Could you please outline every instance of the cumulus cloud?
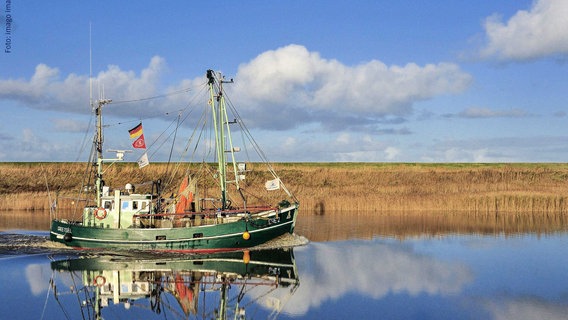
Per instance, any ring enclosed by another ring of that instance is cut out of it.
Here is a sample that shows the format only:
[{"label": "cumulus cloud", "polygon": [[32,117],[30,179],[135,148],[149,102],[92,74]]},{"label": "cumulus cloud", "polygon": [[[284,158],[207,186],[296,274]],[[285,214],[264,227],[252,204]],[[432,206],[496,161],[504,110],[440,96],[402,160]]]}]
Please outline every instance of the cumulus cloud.
[{"label": "cumulus cloud", "polygon": [[[10,79],[0,80],[0,99],[17,101],[27,107],[37,109],[48,109],[54,111],[78,112],[82,113],[90,112],[89,104],[89,91],[90,81],[89,76],[84,75],[70,74],[66,77],[62,78],[58,69],[39,63],[30,79]],[[157,93],[159,82],[159,77],[165,66],[165,62],[163,58],[156,56],[151,59],[148,66],[138,74],[133,71],[125,71],[114,65],[110,65],[107,70],[101,72],[93,78],[94,97],[98,98],[98,92],[104,92],[106,97],[111,97],[115,101],[138,99],[147,97]]]},{"label": "cumulus cloud", "polygon": [[525,298],[516,300],[501,302],[500,303],[492,302],[487,303],[489,311],[493,314],[493,318],[497,320],[542,319],[548,319],[552,320],[557,319],[566,319],[566,315],[568,314],[568,306],[560,304],[556,304],[532,298]]},{"label": "cumulus cloud", "polygon": [[476,163],[499,162],[505,162],[510,159],[502,152],[500,153],[492,151],[488,148],[484,147],[475,147],[471,148],[465,147],[450,147],[450,148],[443,150],[443,156],[441,156],[442,161],[453,162],[472,162]]},{"label": "cumulus cloud", "polygon": [[[236,93],[255,114],[264,113],[272,115],[281,114],[283,110],[296,110],[303,113],[324,112],[337,115],[341,114],[358,115],[362,117],[381,117],[391,115],[405,115],[411,113],[414,103],[442,95],[460,93],[468,87],[472,79],[470,75],[462,71],[457,65],[450,63],[427,64],[423,67],[411,62],[403,66],[388,66],[379,60],[374,60],[354,66],[347,66],[336,60],[322,58],[318,52],[311,52],[301,45],[288,45],[288,46],[262,53],[250,62],[240,65],[236,79],[244,85],[237,87]],[[303,119],[311,119],[308,115]]]},{"label": "cumulus cloud", "polygon": [[[460,112],[455,116],[463,118],[518,118],[528,116],[527,112],[521,109],[516,108],[512,108],[507,110],[496,110],[484,107],[470,107]],[[454,117],[454,115],[447,115],[447,117]]]},{"label": "cumulus cloud", "polygon": [[422,161],[429,162],[492,162],[556,162],[559,153],[567,152],[568,148],[568,137],[564,136],[541,135],[537,136],[526,136],[522,135],[516,136],[509,136],[489,138],[470,138],[451,140],[442,139],[436,142],[429,147],[421,157]]},{"label": "cumulus cloud", "polygon": [[89,129],[88,128],[88,124],[84,122],[74,120],[70,119],[53,119],[52,123],[56,131],[61,132],[84,132]]},{"label": "cumulus cloud", "polygon": [[406,152],[402,152],[397,145],[392,146],[390,141],[383,135],[404,135],[408,134],[406,130],[400,130],[402,133],[397,130],[389,131],[385,133],[372,131],[364,133],[346,129],[346,130],[334,133],[303,132],[297,137],[287,137],[286,135],[268,136],[265,138],[262,134],[258,142],[263,146],[263,150],[266,154],[273,155],[278,155],[282,161],[303,161],[307,162],[318,161],[360,162],[379,161],[395,161],[402,160],[401,156],[406,155]]},{"label": "cumulus cloud", "polygon": [[397,157],[401,152],[400,150],[394,147],[388,147],[385,149],[386,159],[391,160],[395,160]]},{"label": "cumulus cloud", "polygon": [[519,11],[507,21],[503,22],[500,16],[494,15],[486,19],[484,24],[487,40],[486,46],[481,50],[480,55],[485,58],[493,57],[502,60],[528,60],[553,55],[566,55],[568,51],[568,15],[568,2],[564,0],[539,0],[534,2],[529,11],[523,10]]},{"label": "cumulus cloud", "polygon": [[[401,66],[389,66],[378,60],[374,60],[351,67],[333,59],[326,59],[300,45],[290,45],[262,53],[252,60],[239,66],[235,85],[227,86],[232,100],[237,102],[250,127],[263,127],[271,130],[288,129],[295,125],[318,123],[330,130],[337,130],[337,124],[345,125],[346,121],[353,126],[367,125],[377,120],[411,114],[414,103],[442,95],[458,93],[466,89],[471,81],[471,76],[452,63],[429,64],[422,66],[412,63]],[[58,69],[40,63],[30,79],[10,79],[0,80],[0,99],[15,100],[29,108],[85,113],[89,111],[89,76],[70,74],[63,78]],[[160,78],[166,67],[165,59],[155,56],[141,72],[122,70],[118,65],[112,65],[94,76],[94,98],[98,98],[101,91],[106,98],[111,98],[115,102],[138,100],[170,92],[191,88],[204,84],[204,74],[192,79],[186,79],[165,89],[160,84]],[[171,106],[179,107],[187,104],[188,96],[169,96],[165,99],[141,101],[134,106],[139,117],[151,112],[176,110]],[[117,108],[112,111],[117,115],[132,113],[132,108]]]}]

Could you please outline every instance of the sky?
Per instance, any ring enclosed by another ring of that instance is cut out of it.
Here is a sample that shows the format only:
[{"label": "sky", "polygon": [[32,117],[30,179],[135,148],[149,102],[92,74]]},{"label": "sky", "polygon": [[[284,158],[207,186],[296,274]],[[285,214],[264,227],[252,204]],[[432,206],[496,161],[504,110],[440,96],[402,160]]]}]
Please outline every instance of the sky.
[{"label": "sky", "polygon": [[[0,107],[2,123],[0,127],[0,161],[87,161],[86,130],[93,122],[89,87],[93,82],[94,100],[104,96],[115,101],[137,101],[105,105],[105,121],[113,124],[105,134],[105,147],[129,148],[128,130],[142,120],[147,141],[157,137],[173,118],[193,100],[192,95],[204,81],[207,68],[220,72],[235,82],[225,88],[256,140],[272,162],[565,162],[568,157],[568,142],[566,93],[568,86],[568,1],[560,0],[471,1],[467,0],[407,1],[338,1],[133,1],[29,1],[1,0],[0,5]],[[168,149],[151,154],[150,161],[165,161],[168,156]]]}]

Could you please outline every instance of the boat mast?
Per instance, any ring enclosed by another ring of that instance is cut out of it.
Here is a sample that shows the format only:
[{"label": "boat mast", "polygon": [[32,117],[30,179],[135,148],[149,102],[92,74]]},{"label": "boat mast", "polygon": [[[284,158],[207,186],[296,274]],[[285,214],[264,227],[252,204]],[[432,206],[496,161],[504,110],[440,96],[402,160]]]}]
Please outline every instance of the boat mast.
[{"label": "boat mast", "polygon": [[210,94],[210,98],[209,100],[212,110],[213,121],[215,134],[215,140],[217,156],[218,166],[219,181],[221,192],[222,211],[226,209],[226,199],[227,195],[226,186],[226,161],[224,152],[223,125],[221,107],[222,94],[221,89],[216,93],[214,88],[215,84],[215,72],[212,70],[207,70],[207,75]]},{"label": "boat mast", "polygon": [[[207,70],[207,75],[210,94],[210,103],[212,110],[213,119],[215,134],[215,138],[218,166],[219,182],[221,190],[221,196],[222,210],[227,209],[227,161],[226,152],[230,152],[232,157],[233,169],[235,177],[234,181],[239,190],[237,170],[234,154],[236,148],[233,148],[229,125],[233,123],[229,121],[226,109],[225,99],[223,93],[223,83],[232,83],[234,80],[225,81],[221,75],[216,75],[213,70]],[[226,150],[225,140],[227,137],[230,149]]]},{"label": "boat mast", "polygon": [[101,199],[102,195],[103,179],[103,170],[102,166],[103,160],[103,142],[102,119],[102,108],[104,105],[113,102],[109,99],[102,99],[97,101],[97,105],[95,109],[96,117],[96,132],[95,141],[94,141],[97,154],[97,163],[96,161],[97,171],[95,180],[96,190],[96,207],[102,207]]}]

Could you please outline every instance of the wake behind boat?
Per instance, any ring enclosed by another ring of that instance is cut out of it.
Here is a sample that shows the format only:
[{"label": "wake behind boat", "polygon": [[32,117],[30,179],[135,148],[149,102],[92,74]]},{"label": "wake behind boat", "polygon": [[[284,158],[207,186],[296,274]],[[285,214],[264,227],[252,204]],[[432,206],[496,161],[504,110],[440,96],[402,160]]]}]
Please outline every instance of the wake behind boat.
[{"label": "wake behind boat", "polygon": [[[287,233],[293,233],[299,206],[299,202],[284,185],[269,164],[268,169],[272,179],[263,184],[267,190],[283,190],[288,197],[276,203],[250,205],[242,186],[245,182],[247,163],[238,163],[235,157],[240,148],[233,146],[230,125],[238,124],[242,132],[249,133],[236,111],[226,102],[223,84],[227,82],[220,74],[207,70],[208,103],[204,103],[210,113],[210,120],[215,134],[214,155],[216,162],[215,169],[205,161],[188,169],[175,196],[166,197],[162,196],[171,192],[172,188],[164,185],[161,179],[153,180],[151,191],[147,193],[136,193],[136,188],[128,183],[123,189],[106,186],[103,179],[103,165],[122,161],[126,150],[116,150],[116,158],[103,158],[103,126],[102,113],[104,105],[109,104],[112,100],[100,99],[94,107],[96,118],[96,129],[91,160],[89,164],[93,166],[94,198],[91,203],[85,206],[80,219],[72,220],[54,218],[51,223],[50,240],[79,248],[108,248],[202,252],[223,251],[256,246]],[[135,138],[134,147],[146,147],[141,124],[129,131],[131,138]],[[139,161],[141,167],[147,165],[148,160],[145,153]],[[254,150],[259,150],[253,139]],[[232,111],[230,119],[228,109]]]}]

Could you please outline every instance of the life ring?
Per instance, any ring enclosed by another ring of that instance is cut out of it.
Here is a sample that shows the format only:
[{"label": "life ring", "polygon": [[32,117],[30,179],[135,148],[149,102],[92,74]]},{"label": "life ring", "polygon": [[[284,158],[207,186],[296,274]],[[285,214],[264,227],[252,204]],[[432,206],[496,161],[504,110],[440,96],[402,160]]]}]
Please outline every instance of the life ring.
[{"label": "life ring", "polygon": [[104,276],[100,275],[96,276],[93,282],[95,286],[101,287],[105,285],[106,283],[106,278]]},{"label": "life ring", "polygon": [[106,218],[107,214],[107,213],[106,209],[102,208],[97,208],[95,211],[95,216],[98,220],[102,220],[102,219]]}]

